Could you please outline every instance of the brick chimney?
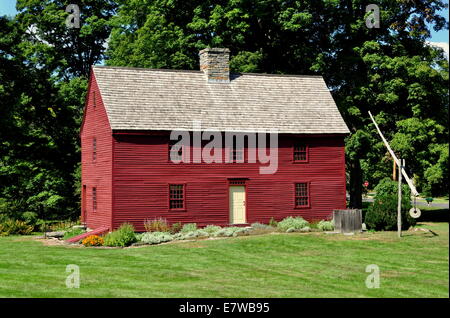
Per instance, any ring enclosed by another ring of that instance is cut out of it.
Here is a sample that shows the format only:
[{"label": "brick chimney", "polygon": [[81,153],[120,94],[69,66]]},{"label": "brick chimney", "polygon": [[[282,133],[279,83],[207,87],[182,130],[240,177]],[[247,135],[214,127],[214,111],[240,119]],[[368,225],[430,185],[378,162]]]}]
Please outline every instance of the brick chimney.
[{"label": "brick chimney", "polygon": [[200,60],[200,70],[203,71],[207,78],[208,82],[227,83],[230,81],[229,70],[229,49],[225,48],[205,48],[199,52]]}]

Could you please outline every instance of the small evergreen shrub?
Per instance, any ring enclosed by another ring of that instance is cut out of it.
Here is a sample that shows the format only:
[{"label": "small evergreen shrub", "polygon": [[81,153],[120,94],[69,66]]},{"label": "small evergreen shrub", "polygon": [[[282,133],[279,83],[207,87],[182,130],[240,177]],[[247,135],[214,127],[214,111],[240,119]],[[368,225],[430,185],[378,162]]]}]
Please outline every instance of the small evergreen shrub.
[{"label": "small evergreen shrub", "polygon": [[123,223],[117,230],[110,233],[105,236],[104,241],[104,245],[109,246],[121,247],[125,247],[130,245],[136,241],[136,236],[134,232],[134,228],[132,224],[128,223]]},{"label": "small evergreen shrub", "polygon": [[[377,197],[366,213],[364,222],[368,229],[378,231],[382,230],[389,231],[397,230],[397,213],[398,197],[395,195],[388,195],[378,196]],[[405,200],[402,199],[401,212],[402,230],[407,230],[411,226],[413,226],[416,222],[408,213],[411,206],[409,199],[409,197]]]},{"label": "small evergreen shrub", "polygon": [[208,225],[202,229],[204,231],[208,233],[208,234],[212,234],[222,229],[220,226],[212,225]]},{"label": "small evergreen shrub", "polygon": [[[370,205],[365,215],[364,222],[369,230],[384,230],[389,231],[397,229],[398,182],[390,180],[389,178],[385,178],[375,187],[376,195],[373,204]],[[416,221],[409,214],[409,209],[411,208],[410,197],[410,191],[408,185],[402,185],[401,217],[402,221],[402,230],[406,230],[411,226],[415,225]]]},{"label": "small evergreen shrub", "polygon": [[160,243],[172,241],[175,238],[170,233],[164,232],[149,232],[142,234],[140,237],[140,241],[147,244],[160,244]]},{"label": "small evergreen shrub", "polygon": [[171,234],[175,234],[181,231],[182,227],[182,224],[179,222],[172,224],[171,229],[170,227],[170,232]]},{"label": "small evergreen shrub", "polygon": [[31,234],[33,230],[33,226],[29,225],[25,222],[24,221],[9,219],[7,219],[0,223],[0,236],[19,235],[27,235]]},{"label": "small evergreen shrub", "polygon": [[183,233],[191,232],[197,230],[197,226],[196,223],[186,223],[188,224],[184,224],[180,232]]},{"label": "small evergreen shrub", "polygon": [[159,217],[160,218],[148,219],[144,222],[144,226],[146,230],[146,232],[169,232],[171,228],[170,227],[166,219]]},{"label": "small evergreen shrub", "polygon": [[332,221],[328,221],[322,220],[317,224],[317,228],[323,231],[330,231],[334,230],[334,225]]},{"label": "small evergreen shrub", "polygon": [[299,230],[300,230],[305,227],[309,226],[309,223],[301,217],[288,217],[282,220],[283,221],[278,222],[277,227],[280,231],[286,232],[289,230],[292,232]]},{"label": "small evergreen shrub", "polygon": [[82,244],[87,247],[94,246],[101,246],[105,243],[104,242],[103,238],[96,235],[91,235],[82,240]]}]

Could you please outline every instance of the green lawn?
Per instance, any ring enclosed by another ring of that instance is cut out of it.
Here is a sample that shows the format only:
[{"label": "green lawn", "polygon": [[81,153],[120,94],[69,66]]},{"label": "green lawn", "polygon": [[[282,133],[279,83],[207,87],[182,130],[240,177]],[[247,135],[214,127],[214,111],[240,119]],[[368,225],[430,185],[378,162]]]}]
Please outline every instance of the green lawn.
[{"label": "green lawn", "polygon": [[[0,237],[0,297],[449,297],[448,279],[449,251],[448,222],[422,224],[418,226],[432,229],[437,235],[422,231],[407,231],[402,239],[397,238],[395,232],[368,233],[351,236],[312,233],[271,234],[224,239],[183,242],[137,248],[113,249],[55,246],[46,246],[30,237]],[[75,264],[80,267],[81,281],[80,289],[70,289],[65,286],[67,264]],[[381,285],[379,289],[368,289],[365,285],[367,274],[364,269],[371,263],[380,267]]]}]

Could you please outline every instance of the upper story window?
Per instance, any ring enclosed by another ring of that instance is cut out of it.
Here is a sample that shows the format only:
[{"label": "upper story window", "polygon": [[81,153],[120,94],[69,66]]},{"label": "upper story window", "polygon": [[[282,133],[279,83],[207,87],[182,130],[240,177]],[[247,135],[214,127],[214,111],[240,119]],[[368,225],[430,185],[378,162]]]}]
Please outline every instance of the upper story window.
[{"label": "upper story window", "polygon": [[296,183],[295,186],[295,207],[298,208],[304,207],[308,207],[310,202],[309,193],[309,184],[307,183]]},{"label": "upper story window", "polygon": [[97,190],[94,186],[92,189],[92,197],[93,211],[95,212],[97,209]]},{"label": "upper story window", "polygon": [[96,91],[93,91],[93,106],[95,109],[97,105],[96,104]]},{"label": "upper story window", "polygon": [[308,160],[308,146],[305,144],[300,143],[296,143],[295,145],[294,143],[293,154],[293,158],[294,162],[307,162]]},{"label": "upper story window", "polygon": [[185,188],[184,184],[173,184],[169,185],[169,208],[172,209],[184,209],[185,207]]},{"label": "upper story window", "polygon": [[96,137],[93,137],[92,144],[92,148],[93,152],[92,153],[93,157],[92,158],[94,162],[96,161],[97,157],[97,142]]}]

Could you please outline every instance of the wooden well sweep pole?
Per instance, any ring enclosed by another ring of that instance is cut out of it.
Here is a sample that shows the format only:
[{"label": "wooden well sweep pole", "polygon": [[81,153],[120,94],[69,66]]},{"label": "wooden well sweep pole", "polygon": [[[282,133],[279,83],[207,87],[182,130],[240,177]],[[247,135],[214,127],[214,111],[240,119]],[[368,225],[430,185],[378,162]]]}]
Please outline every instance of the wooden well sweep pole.
[{"label": "wooden well sweep pole", "polygon": [[398,236],[400,239],[401,235],[401,228],[402,224],[401,219],[401,213],[402,193],[402,176],[401,169],[403,168],[404,164],[404,159],[400,159],[399,171],[398,180],[398,198],[397,217]]}]

